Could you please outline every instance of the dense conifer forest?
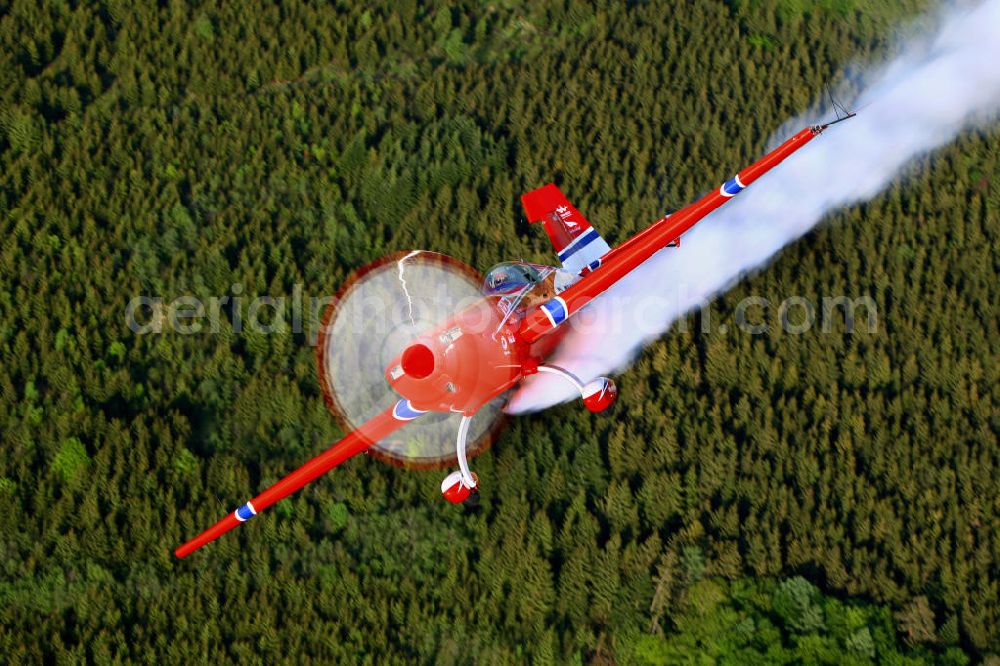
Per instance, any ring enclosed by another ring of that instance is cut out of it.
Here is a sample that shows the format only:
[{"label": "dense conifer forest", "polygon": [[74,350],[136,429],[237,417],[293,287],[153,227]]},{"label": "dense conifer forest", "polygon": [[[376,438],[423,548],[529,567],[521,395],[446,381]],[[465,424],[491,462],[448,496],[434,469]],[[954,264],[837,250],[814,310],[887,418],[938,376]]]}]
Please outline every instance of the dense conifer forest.
[{"label": "dense conifer forest", "polygon": [[333,293],[353,268],[393,251],[415,248],[442,251],[482,269],[506,257],[553,263],[547,239],[523,221],[518,194],[555,179],[613,244],[661,215],[659,200],[676,209],[760,155],[784,120],[820,102],[824,85],[850,64],[876,62],[892,48],[896,30],[928,8],[925,2],[758,0],[604,3],[538,2],[217,3],[0,0],[0,662],[327,663],[970,663],[1000,652],[1000,289],[997,284],[1000,229],[998,130],[966,133],[872,201],[840,212],[712,306],[723,322],[745,296],[870,296],[878,306],[878,330],[785,333],[703,332],[697,313],[677,325],[618,380],[622,395],[613,418],[594,416],[572,403],[517,420],[475,465],[485,482],[479,509],[465,512],[440,500],[438,471],[404,471],[361,456],[185,561],[171,550],[340,436],[320,394],[308,332],[238,333],[225,317],[218,332],[135,334],[126,324],[126,305],[136,295],[212,297]]}]

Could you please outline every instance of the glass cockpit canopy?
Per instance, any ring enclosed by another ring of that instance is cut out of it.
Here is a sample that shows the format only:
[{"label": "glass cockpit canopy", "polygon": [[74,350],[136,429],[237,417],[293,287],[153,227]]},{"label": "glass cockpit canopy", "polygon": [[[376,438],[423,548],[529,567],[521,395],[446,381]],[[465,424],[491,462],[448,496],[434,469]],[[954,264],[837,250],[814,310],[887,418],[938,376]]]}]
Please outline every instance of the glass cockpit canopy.
[{"label": "glass cockpit canopy", "polygon": [[551,267],[523,262],[502,262],[492,267],[485,275],[482,288],[482,293],[488,296],[492,295],[511,296],[523,292],[540,283],[551,273],[555,270]]}]

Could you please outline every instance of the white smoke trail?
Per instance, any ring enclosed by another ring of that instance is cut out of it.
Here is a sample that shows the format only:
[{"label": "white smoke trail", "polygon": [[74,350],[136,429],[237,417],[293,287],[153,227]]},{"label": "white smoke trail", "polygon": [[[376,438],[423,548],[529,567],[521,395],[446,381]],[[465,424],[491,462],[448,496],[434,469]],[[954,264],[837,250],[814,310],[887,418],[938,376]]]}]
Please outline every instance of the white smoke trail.
[{"label": "white smoke trail", "polygon": [[[626,368],[646,343],[663,334],[676,319],[732,285],[745,272],[763,265],[785,246],[805,234],[832,211],[870,198],[886,188],[910,161],[954,139],[963,128],[994,121],[1000,108],[1000,0],[987,0],[972,7],[952,8],[936,23],[936,31],[908,42],[890,63],[861,75],[861,93],[854,108],[862,109],[858,116],[830,129],[684,235],[682,248],[662,250],[578,315],[586,318],[572,328],[553,361],[587,379]],[[530,377],[507,408],[513,412],[533,411],[575,397],[571,388],[549,374]],[[777,140],[822,118],[810,117],[793,121]],[[682,285],[677,293],[662,294],[663,285]]]}]

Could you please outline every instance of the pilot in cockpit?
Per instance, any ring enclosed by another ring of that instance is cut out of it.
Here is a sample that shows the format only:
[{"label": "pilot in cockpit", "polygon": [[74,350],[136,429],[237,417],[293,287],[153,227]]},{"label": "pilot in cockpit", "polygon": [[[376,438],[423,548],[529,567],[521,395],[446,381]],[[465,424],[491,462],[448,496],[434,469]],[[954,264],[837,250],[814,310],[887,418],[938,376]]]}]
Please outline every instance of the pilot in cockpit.
[{"label": "pilot in cockpit", "polygon": [[485,276],[483,287],[483,294],[489,296],[499,296],[508,301],[511,306],[525,311],[542,304],[553,298],[578,279],[570,273],[553,267],[521,262],[503,262],[490,269]]}]

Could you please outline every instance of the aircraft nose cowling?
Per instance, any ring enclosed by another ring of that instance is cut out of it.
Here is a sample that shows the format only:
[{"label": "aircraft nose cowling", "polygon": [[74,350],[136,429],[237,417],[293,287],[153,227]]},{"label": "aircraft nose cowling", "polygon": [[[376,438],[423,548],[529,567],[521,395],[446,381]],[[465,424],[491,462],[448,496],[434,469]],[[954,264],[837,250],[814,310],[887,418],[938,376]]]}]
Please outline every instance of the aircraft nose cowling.
[{"label": "aircraft nose cowling", "polygon": [[433,336],[425,336],[413,341],[391,362],[386,370],[386,379],[397,393],[408,400],[416,407],[423,410],[448,411],[457,397],[459,385],[455,377],[455,370],[461,366],[475,363],[474,356],[469,351],[453,345],[440,344]]},{"label": "aircraft nose cowling", "polygon": [[471,413],[508,388],[521,376],[524,351],[510,334],[498,334],[504,314],[490,301],[483,300],[467,308],[434,329],[410,341],[385,369],[385,377],[394,391],[411,402],[418,410]]}]

